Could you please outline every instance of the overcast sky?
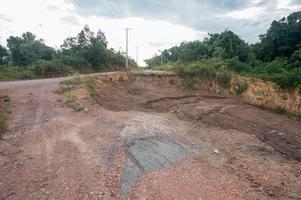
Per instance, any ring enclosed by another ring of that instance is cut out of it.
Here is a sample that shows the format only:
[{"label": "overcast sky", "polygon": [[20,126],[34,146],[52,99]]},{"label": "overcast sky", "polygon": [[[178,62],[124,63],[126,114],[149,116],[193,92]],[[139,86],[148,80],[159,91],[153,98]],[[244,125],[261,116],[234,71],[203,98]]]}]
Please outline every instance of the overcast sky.
[{"label": "overcast sky", "polygon": [[70,36],[75,36],[83,27],[86,23],[95,32],[99,29],[104,31],[109,42],[109,46],[118,49],[125,50],[125,33],[124,28],[128,27],[135,29],[130,32],[130,56],[136,58],[136,46],[139,46],[139,64],[144,65],[143,60],[152,56],[160,50],[179,44],[183,41],[190,41],[198,39],[202,39],[209,33],[221,32],[227,29],[229,29],[240,35],[243,39],[250,43],[258,42],[258,34],[265,33],[273,19],[278,20],[292,12],[301,10],[301,0],[0,0],[0,44],[6,44],[6,39],[11,35],[20,35],[24,32],[28,31],[32,32],[42,39],[49,45],[57,48],[62,44],[64,39]]}]

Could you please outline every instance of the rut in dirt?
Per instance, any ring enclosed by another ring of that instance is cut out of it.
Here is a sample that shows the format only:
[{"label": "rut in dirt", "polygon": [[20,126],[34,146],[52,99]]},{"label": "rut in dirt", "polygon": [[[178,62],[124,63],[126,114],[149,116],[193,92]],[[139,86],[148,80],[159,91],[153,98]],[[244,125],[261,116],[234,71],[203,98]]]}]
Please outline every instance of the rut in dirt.
[{"label": "rut in dirt", "polygon": [[301,134],[300,136],[301,124],[299,121],[291,120],[283,116],[274,113],[245,103],[237,98],[209,94],[203,91],[189,92],[181,90],[174,82],[161,80],[157,83],[151,78],[145,76],[136,81],[136,77],[129,80],[108,83],[98,88],[97,97],[97,102],[102,106],[111,110],[122,111],[127,111],[134,110],[146,112],[164,112],[176,114],[180,119],[191,120],[213,126],[217,126],[226,129],[234,129],[247,132],[252,135],[256,135],[260,140],[270,145],[278,151],[288,157],[301,161]]}]

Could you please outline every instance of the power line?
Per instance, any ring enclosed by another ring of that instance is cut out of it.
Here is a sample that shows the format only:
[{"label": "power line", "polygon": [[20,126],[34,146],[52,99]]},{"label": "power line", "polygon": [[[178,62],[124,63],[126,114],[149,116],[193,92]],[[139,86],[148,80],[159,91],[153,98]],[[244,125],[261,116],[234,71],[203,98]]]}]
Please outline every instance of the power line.
[{"label": "power line", "polygon": [[117,6],[120,11],[121,12],[123,17],[127,18],[129,16],[129,12],[128,10],[129,4],[128,0],[124,0],[120,2],[119,0],[112,0],[110,1],[114,1],[116,6]]},{"label": "power line", "polygon": [[120,12],[122,17],[126,16],[124,14],[124,12],[119,5],[117,1],[118,0],[113,0],[117,8]]},{"label": "power line", "polygon": [[114,13],[115,15],[116,16],[121,19],[125,18],[124,17],[123,11],[116,0],[113,1],[115,2],[111,2],[114,0],[104,0],[103,3],[104,4],[105,4],[107,8],[112,12],[110,13]]},{"label": "power line", "polygon": [[118,18],[122,19],[122,13],[120,13],[120,12],[116,6],[118,5],[114,4],[116,2],[112,2],[112,0],[104,0],[106,3],[107,7],[111,9],[116,15]]},{"label": "power line", "polygon": [[113,4],[111,0],[105,0],[106,4],[108,7],[109,8],[115,13],[116,13],[116,16],[121,19],[122,19],[122,17],[118,9],[116,9],[116,8]]},{"label": "power line", "polygon": [[105,3],[101,0],[96,1],[99,3],[100,3],[101,6],[106,10],[108,14],[112,16],[113,18],[117,18],[120,16],[116,17],[116,16],[112,11],[111,9],[107,7]]}]

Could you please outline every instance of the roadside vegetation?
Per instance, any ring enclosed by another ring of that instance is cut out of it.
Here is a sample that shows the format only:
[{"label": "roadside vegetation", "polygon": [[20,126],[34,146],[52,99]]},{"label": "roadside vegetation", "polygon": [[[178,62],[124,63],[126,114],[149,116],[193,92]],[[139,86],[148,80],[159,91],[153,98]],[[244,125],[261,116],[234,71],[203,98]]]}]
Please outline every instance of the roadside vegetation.
[{"label": "roadside vegetation", "polygon": [[62,102],[66,105],[71,108],[75,111],[78,112],[82,110],[87,110],[90,106],[95,104],[96,92],[96,87],[94,83],[88,77],[82,76],[78,76],[78,75],[71,78],[69,79],[61,82],[60,86],[56,92],[61,95],[62,98],[59,100]]},{"label": "roadside vegetation", "polygon": [[[70,37],[66,39],[59,49],[55,49],[46,45],[43,40],[37,38],[33,33],[29,32],[24,33],[21,37],[17,36],[10,36],[7,40],[7,47],[1,46],[0,44],[0,81],[16,80],[23,79],[49,78],[54,77],[66,76],[78,73],[84,74],[97,72],[123,70],[125,69],[125,57],[123,52],[108,48],[108,43],[104,34],[100,30],[96,33],[90,30],[88,26],[85,26],[83,30],[74,37]],[[130,68],[136,68],[137,66],[134,60],[130,60]]]},{"label": "roadside vegetation", "polygon": [[[216,79],[226,87],[229,82],[229,74],[234,73],[244,76],[255,77],[277,83],[282,88],[290,89],[299,88],[301,93],[301,12],[296,12],[278,21],[273,21],[270,27],[266,33],[259,36],[260,42],[253,44],[248,44],[237,35],[228,29],[222,33],[210,34],[202,41],[183,42],[182,44],[163,51],[161,55],[157,55],[147,60],[148,68],[160,70],[172,70],[187,78],[198,77],[204,80],[211,80]],[[246,86],[239,85],[238,93],[244,90]],[[161,57],[163,62],[161,64]]]},{"label": "roadside vegetation", "polygon": [[236,82],[234,89],[235,87],[235,91],[237,95],[240,95],[245,92],[248,88],[248,83],[244,82],[238,82],[237,84]]},{"label": "roadside vegetation", "polygon": [[298,114],[291,113],[284,108],[282,107],[278,107],[273,111],[275,112],[282,115],[286,115],[288,118],[296,120],[301,120],[301,115],[296,115]]},{"label": "roadside vegetation", "polygon": [[8,116],[11,112],[10,102],[10,98],[7,96],[0,96],[0,137],[4,134],[7,129],[7,122]]},{"label": "roadside vegetation", "polygon": [[63,85],[74,86],[79,85],[83,83],[83,77],[81,77],[77,75],[72,78],[66,80],[61,83]]},{"label": "roadside vegetation", "polygon": [[86,86],[88,90],[91,97],[94,98],[96,95],[96,88],[94,83],[89,81],[86,83]]},{"label": "roadside vegetation", "polygon": [[76,100],[76,96],[71,94],[67,94],[69,95],[65,95],[64,98],[64,103],[69,104],[74,103]]}]

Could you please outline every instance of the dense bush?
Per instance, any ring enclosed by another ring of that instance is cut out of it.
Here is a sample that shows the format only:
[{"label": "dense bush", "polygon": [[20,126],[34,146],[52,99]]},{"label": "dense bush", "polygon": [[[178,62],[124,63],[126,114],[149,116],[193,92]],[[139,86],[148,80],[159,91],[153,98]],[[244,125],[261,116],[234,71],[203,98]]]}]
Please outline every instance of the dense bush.
[{"label": "dense bush", "polygon": [[279,58],[277,58],[271,62],[263,63],[252,69],[247,69],[239,73],[242,75],[256,77],[266,80],[276,82],[280,87],[285,88],[295,88],[301,84],[301,68],[293,68],[287,59]]},{"label": "dense bush", "polygon": [[238,73],[245,71],[249,69],[250,69],[250,65],[246,63],[244,63],[240,61],[239,60],[236,56],[235,58],[229,59],[227,60],[227,64],[230,70],[232,70]]},{"label": "dense bush", "polygon": [[[213,71],[218,71],[223,68],[215,67],[216,59],[220,60],[228,74],[232,72],[247,76],[257,77],[266,80],[273,81],[283,88],[292,88],[301,87],[301,11],[290,14],[288,17],[272,23],[266,34],[260,35],[260,42],[250,45],[243,41],[239,36],[228,30],[218,34],[210,34],[203,41],[185,42],[178,46],[162,51],[161,55],[157,55],[145,61],[150,68],[163,69],[173,69],[180,74],[189,75],[196,75],[206,80],[207,79],[217,78],[219,82],[227,84],[228,78],[224,73],[220,74]],[[181,66],[177,68],[170,68],[171,64],[180,62]],[[161,66],[161,56],[165,64]]]},{"label": "dense bush", "polygon": [[36,78],[36,74],[35,76],[34,71],[33,67],[30,66],[25,68],[24,67],[8,66],[0,66],[0,81],[18,80],[23,80]]},{"label": "dense bush", "polygon": [[226,88],[230,85],[231,77],[231,72],[227,70],[225,70],[219,69],[216,74],[216,79],[219,84],[220,85],[225,88]]},{"label": "dense bush", "polygon": [[38,61],[34,64],[35,74],[40,77],[48,77],[46,78],[55,77],[66,76],[71,74],[74,72],[71,66],[69,66],[65,64],[60,60],[56,59],[48,61],[44,60],[40,60]]},{"label": "dense bush", "polygon": [[297,69],[298,68],[291,70],[276,74],[275,74],[268,78],[269,79],[275,82],[283,88],[294,88],[300,85],[301,81],[301,68]]},{"label": "dense bush", "polygon": [[33,33],[27,32],[21,35],[21,37],[17,37],[11,36],[7,39],[7,46],[8,46],[12,64],[18,66],[28,66],[35,62],[37,60],[43,59],[44,60],[50,60],[54,57],[55,53],[54,49],[45,45],[43,41],[41,40],[36,39],[36,37]]},{"label": "dense bush", "polygon": [[279,114],[287,114],[288,113],[286,109],[282,107],[279,107],[279,106],[275,108],[275,112]]},{"label": "dense bush", "polygon": [[[35,34],[28,32],[24,33],[21,37],[10,36],[7,40],[7,45],[8,49],[0,45],[0,81],[10,80],[25,79],[66,76],[76,72],[83,73],[89,73],[105,71],[125,70],[125,58],[122,52],[116,52],[115,50],[107,48],[107,41],[103,32],[99,31],[95,33],[90,30],[88,26],[85,26],[83,30],[74,37],[70,37],[66,39],[60,49],[56,51],[52,48],[47,46],[42,40],[36,38]],[[131,68],[138,67],[134,60],[130,59],[129,63]]]},{"label": "dense bush", "polygon": [[80,57],[69,55],[59,55],[58,60],[59,58],[60,62],[67,66],[71,66],[73,70],[73,71],[86,74],[87,73],[92,73],[93,71],[92,65],[86,60],[82,57]]},{"label": "dense bush", "polygon": [[171,70],[176,72],[186,80],[185,84],[192,86],[193,81],[196,80],[201,81],[210,82],[214,81],[219,83],[222,87],[228,87],[230,83],[231,77],[231,71],[228,70],[227,63],[220,59],[203,59],[199,61],[191,63],[181,63],[179,62],[162,66],[165,69]]}]

